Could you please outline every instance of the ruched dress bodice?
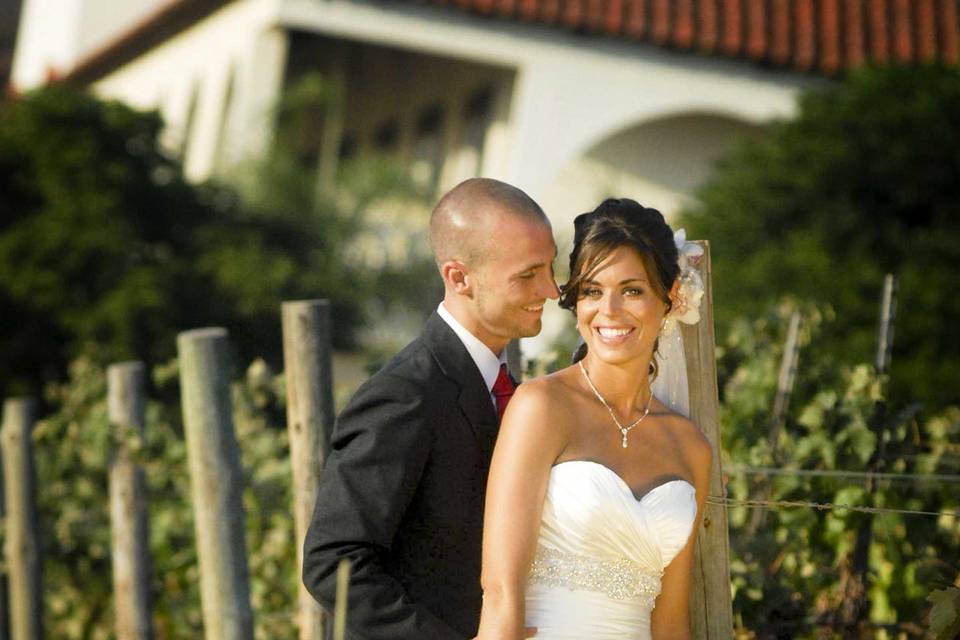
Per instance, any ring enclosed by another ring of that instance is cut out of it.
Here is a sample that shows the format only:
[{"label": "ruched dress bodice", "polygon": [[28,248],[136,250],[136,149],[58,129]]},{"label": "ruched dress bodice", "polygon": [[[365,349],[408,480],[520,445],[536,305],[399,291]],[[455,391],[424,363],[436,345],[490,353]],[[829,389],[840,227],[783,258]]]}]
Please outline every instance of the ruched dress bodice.
[{"label": "ruched dress bodice", "polygon": [[528,579],[526,594],[526,624],[538,628],[536,640],[647,640],[651,637],[650,620],[663,571],[688,541],[696,516],[695,488],[686,480],[673,480],[659,485],[637,500],[624,480],[607,466],[589,461],[569,461],[556,464],[551,471],[543,511],[537,551]]}]

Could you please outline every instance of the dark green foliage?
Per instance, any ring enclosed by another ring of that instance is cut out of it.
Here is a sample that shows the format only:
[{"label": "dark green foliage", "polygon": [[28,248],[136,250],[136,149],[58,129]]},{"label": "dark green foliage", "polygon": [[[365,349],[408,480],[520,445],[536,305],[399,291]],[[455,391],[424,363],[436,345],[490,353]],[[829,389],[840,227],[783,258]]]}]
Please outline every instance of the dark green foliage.
[{"label": "dark green foliage", "polygon": [[[722,164],[715,178],[700,193],[701,204],[683,217],[689,235],[711,240],[717,325],[724,465],[730,475],[729,495],[738,499],[767,499],[948,512],[960,511],[955,484],[923,480],[925,474],[957,474],[960,465],[956,443],[960,430],[960,298],[960,145],[960,71],[933,66],[863,70],[840,83],[804,94],[794,120],[773,125],[767,138],[746,144]],[[914,636],[926,626],[930,592],[957,580],[958,524],[956,518],[776,507],[762,516],[754,509],[734,508],[729,515],[735,614],[741,626],[758,637],[873,637],[884,624]],[[770,445],[770,420],[788,319],[796,309],[804,318],[797,378],[783,430]],[[890,271],[900,277],[896,330],[890,378],[877,376],[873,368],[883,276]],[[856,573],[856,533],[869,522],[871,531],[866,571],[868,609],[845,623],[843,614]],[[766,479],[748,469],[763,468],[864,472],[870,468],[912,476],[878,482],[874,494],[862,478],[777,475]],[[947,625],[947,605],[940,602],[937,621]]]},{"label": "dark green foliage", "polygon": [[864,70],[827,89],[812,91],[802,97],[796,119],[773,126],[768,139],[746,145],[724,163],[713,180],[700,194],[702,205],[687,214],[684,221],[690,236],[708,238],[712,243],[719,336],[725,334],[735,314],[758,315],[784,295],[831,305],[838,316],[813,348],[828,352],[846,364],[873,359],[880,295],[885,272],[899,275],[899,299],[890,396],[899,403],[922,399],[934,408],[960,402],[960,299],[960,185],[960,70],[931,66]]},{"label": "dark green foliage", "polygon": [[[877,376],[869,363],[842,368],[816,346],[829,319],[812,307],[802,310],[801,348],[797,382],[784,427],[772,447],[769,440],[770,416],[789,315],[796,307],[787,303],[757,318],[733,320],[728,336],[719,346],[719,364],[725,375],[721,420],[724,468],[729,477],[728,494],[735,499],[767,499],[940,512],[960,512],[955,483],[922,479],[927,474],[956,474],[960,468],[960,407],[948,407],[932,415],[919,413],[917,405],[886,404],[884,392],[885,379]],[[953,583],[960,570],[960,523],[956,518],[897,514],[868,515],[844,510],[821,511],[808,508],[777,507],[762,514],[739,506],[729,511],[734,610],[740,624],[763,638],[790,637],[873,637],[876,625],[895,624],[922,629],[930,607],[925,599],[937,586]],[[873,518],[867,568],[869,610],[854,629],[843,627],[839,615],[845,600],[845,585],[851,576],[857,531],[867,518]],[[749,469],[774,467],[783,470],[863,471],[879,449],[882,471],[912,476],[879,481],[873,495],[862,477],[762,476]]]},{"label": "dark green foliage", "polygon": [[131,357],[159,363],[173,355],[176,331],[211,325],[226,326],[245,361],[256,355],[279,361],[279,303],[286,299],[328,297],[333,300],[338,343],[348,344],[358,316],[357,293],[341,255],[342,241],[352,227],[331,206],[295,207],[286,202],[244,204],[232,190],[212,185],[195,187],[184,182],[178,162],[162,154],[157,140],[162,124],[156,115],[137,112],[119,103],[104,102],[60,86],[0,102],[0,347],[5,352],[0,367],[0,390],[7,394],[37,389],[39,381],[62,375],[70,358],[84,352],[100,363]]}]

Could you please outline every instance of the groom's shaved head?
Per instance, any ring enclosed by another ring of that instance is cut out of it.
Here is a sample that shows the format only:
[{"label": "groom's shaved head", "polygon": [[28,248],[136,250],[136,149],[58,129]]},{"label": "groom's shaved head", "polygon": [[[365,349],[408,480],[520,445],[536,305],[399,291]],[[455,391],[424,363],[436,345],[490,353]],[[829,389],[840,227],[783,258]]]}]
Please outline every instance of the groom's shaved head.
[{"label": "groom's shaved head", "polygon": [[559,293],[553,274],[552,264],[556,257],[556,246],[549,221],[539,206],[520,189],[493,179],[473,178],[459,184],[442,197],[432,214],[430,222],[430,241],[444,284],[443,308],[464,328],[496,354],[500,353],[513,338],[536,336],[540,332],[543,308],[546,299],[556,299]]},{"label": "groom's shaved head", "polygon": [[444,195],[433,210],[430,221],[430,241],[433,252],[438,265],[454,259],[476,268],[488,257],[495,248],[492,241],[493,231],[503,216],[515,216],[549,225],[548,219],[538,204],[523,191],[509,184],[489,178],[471,178],[459,184]]}]

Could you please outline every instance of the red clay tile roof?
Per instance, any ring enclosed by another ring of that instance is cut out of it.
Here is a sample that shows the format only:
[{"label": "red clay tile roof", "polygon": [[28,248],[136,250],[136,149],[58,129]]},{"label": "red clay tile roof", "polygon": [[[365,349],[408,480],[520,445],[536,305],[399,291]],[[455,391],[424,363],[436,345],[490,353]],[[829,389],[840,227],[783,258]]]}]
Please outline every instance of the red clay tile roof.
[{"label": "red clay tile roof", "polygon": [[663,47],[708,55],[753,61],[770,66],[833,75],[869,63],[941,60],[955,65],[960,59],[960,9],[958,0],[419,0],[431,4],[456,8],[462,11],[520,21],[553,25],[572,31],[653,43]]},{"label": "red clay tile roof", "polygon": [[[772,67],[834,76],[867,63],[941,60],[953,65],[960,61],[960,0],[393,0],[429,4],[451,10],[514,21],[549,25],[575,32],[651,43],[664,48],[754,62]],[[69,81],[91,82],[203,18],[232,0],[173,0],[156,13],[82,61],[62,79]]]}]

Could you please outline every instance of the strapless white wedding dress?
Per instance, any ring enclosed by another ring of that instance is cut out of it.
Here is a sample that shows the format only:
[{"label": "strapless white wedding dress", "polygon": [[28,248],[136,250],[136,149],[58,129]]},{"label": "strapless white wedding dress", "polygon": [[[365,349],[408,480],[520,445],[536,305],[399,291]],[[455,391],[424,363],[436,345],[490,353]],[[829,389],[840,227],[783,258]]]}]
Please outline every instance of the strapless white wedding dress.
[{"label": "strapless white wedding dress", "polygon": [[647,640],[651,638],[650,620],[663,571],[688,541],[696,516],[695,488],[686,480],[673,480],[659,485],[637,500],[623,479],[607,466],[590,461],[567,461],[552,467],[545,500],[537,551],[528,580],[526,595],[526,625],[539,628],[535,640]]}]

